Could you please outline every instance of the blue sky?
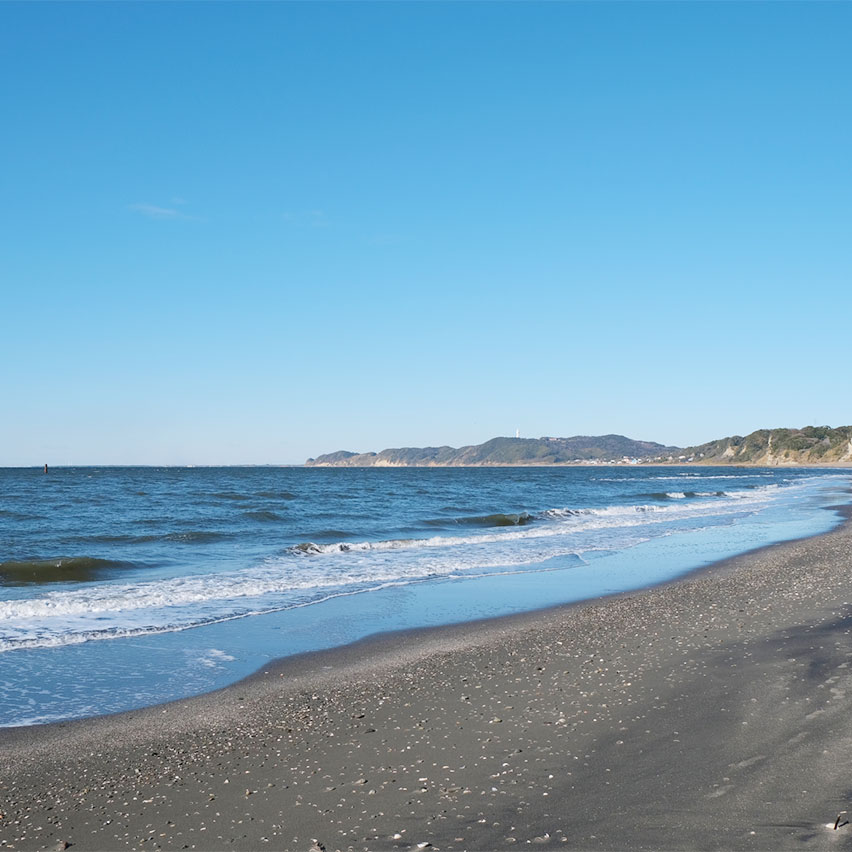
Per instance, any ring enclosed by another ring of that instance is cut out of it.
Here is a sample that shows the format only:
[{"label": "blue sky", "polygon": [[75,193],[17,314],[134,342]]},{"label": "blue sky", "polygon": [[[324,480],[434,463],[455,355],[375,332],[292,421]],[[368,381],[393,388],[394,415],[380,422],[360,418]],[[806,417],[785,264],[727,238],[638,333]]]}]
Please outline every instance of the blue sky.
[{"label": "blue sky", "polygon": [[0,270],[2,292],[0,464],[293,463],[329,450],[474,443],[519,429],[523,436],[617,433],[681,446],[762,427],[850,423],[852,55],[848,49],[852,3],[368,3],[198,4],[0,3],[0,105],[4,119]]}]

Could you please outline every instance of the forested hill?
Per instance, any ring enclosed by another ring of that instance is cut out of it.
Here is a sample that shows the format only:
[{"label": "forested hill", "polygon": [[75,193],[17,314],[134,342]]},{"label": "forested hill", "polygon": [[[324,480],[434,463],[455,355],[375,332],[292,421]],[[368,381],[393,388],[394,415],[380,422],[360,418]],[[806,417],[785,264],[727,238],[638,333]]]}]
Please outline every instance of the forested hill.
[{"label": "forested hill", "polygon": [[496,437],[482,444],[455,448],[447,446],[440,447],[384,449],[380,452],[357,453],[341,451],[306,460],[306,466],[363,467],[543,465],[593,463],[694,464],[776,466],[815,466],[836,464],[852,466],[852,427],[808,427],[799,429],[758,430],[746,436],[731,436],[688,448],[679,448],[646,441],[637,441],[620,435],[578,436],[567,438],[544,437],[539,439]]},{"label": "forested hill", "polygon": [[567,438],[544,437],[539,439],[496,437],[482,444],[455,448],[447,446],[439,447],[385,449],[378,453],[356,453],[341,451],[306,460],[307,466],[349,466],[354,467],[377,466],[479,466],[502,465],[546,465],[596,461],[619,461],[625,458],[649,460],[653,458],[666,459],[673,453],[679,453],[680,449],[651,442],[633,440],[620,435],[578,436]]}]

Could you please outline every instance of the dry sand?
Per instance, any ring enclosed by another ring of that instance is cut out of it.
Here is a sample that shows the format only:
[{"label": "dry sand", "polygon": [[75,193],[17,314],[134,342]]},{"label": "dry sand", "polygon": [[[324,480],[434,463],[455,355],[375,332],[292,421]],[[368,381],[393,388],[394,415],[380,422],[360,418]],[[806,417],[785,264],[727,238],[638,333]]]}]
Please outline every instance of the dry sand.
[{"label": "dry sand", "polygon": [[760,550],[656,589],[579,605],[464,626],[380,637],[343,649],[285,661],[227,690],[161,707],[95,720],[0,732],[0,847],[19,849],[224,849],[331,850],[568,848],[573,849],[731,849],[852,848],[852,828],[839,813],[852,807],[852,532],[849,523],[828,535]]}]

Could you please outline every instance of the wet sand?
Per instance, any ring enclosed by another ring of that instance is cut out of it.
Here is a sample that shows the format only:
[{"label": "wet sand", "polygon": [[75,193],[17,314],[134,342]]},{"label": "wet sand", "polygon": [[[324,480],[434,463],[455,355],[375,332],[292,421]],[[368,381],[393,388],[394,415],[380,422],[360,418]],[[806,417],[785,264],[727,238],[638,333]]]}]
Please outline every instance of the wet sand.
[{"label": "wet sand", "polygon": [[220,692],[147,710],[82,722],[0,731],[0,848],[100,850],[116,849],[443,850],[549,849],[741,849],[852,848],[852,827],[841,812],[852,809],[852,531],[848,523],[825,536],[763,549],[655,589],[567,607],[463,626],[384,636],[341,649],[282,662]]}]

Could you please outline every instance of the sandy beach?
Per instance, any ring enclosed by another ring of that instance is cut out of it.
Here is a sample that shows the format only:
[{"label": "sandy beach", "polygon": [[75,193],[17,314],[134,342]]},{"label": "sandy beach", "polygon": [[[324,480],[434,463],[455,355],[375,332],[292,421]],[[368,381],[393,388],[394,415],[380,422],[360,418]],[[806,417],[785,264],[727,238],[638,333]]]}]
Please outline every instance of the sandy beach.
[{"label": "sandy beach", "polygon": [[572,848],[577,849],[733,849],[852,848],[852,773],[852,529],[848,522],[828,535],[763,549],[651,590],[489,622],[378,637],[346,648],[283,661],[226,690],[173,704],[94,720],[0,731],[0,847],[12,849],[228,849],[331,850]]}]

